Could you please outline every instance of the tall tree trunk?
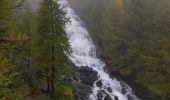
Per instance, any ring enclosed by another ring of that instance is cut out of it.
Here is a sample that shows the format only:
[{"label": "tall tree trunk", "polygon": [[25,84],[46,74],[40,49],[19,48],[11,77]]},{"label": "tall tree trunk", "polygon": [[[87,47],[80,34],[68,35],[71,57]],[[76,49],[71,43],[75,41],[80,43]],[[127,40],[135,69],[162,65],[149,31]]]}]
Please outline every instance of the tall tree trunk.
[{"label": "tall tree trunk", "polygon": [[50,0],[50,10],[51,8],[50,12],[51,11],[50,13],[51,17],[50,15],[51,19],[51,26],[50,24],[51,31],[50,29],[51,33],[50,31],[51,35],[51,41],[52,39],[51,50],[52,53],[51,58],[52,62],[51,71],[51,97],[55,96],[54,95],[55,89],[54,83],[54,79],[55,75],[54,76],[55,68],[55,61],[54,56],[55,52],[54,48],[55,50],[54,43],[54,38],[53,40],[54,36],[54,30],[53,32],[54,28],[52,20],[53,22],[53,15],[52,17],[53,13],[52,0]]},{"label": "tall tree trunk", "polygon": [[51,93],[52,97],[55,91],[54,86],[54,80],[55,74],[54,76],[55,69],[54,56],[54,44],[51,49],[52,49],[52,64],[51,77]]},{"label": "tall tree trunk", "polygon": [[50,82],[51,82],[49,74],[49,71],[46,67],[46,74],[47,82],[46,80],[47,87],[46,91],[49,92],[51,91],[51,86]]},{"label": "tall tree trunk", "polygon": [[28,47],[28,51],[26,52],[28,52],[28,56],[27,61],[28,59],[27,67],[29,67],[30,69],[31,65],[30,63],[31,63],[30,59],[31,61],[31,42],[30,44],[31,40],[30,38],[31,34],[30,30],[31,24],[30,20],[31,21],[30,17],[31,18],[30,14],[31,16],[31,12],[29,7],[26,7],[26,9],[28,12],[28,16],[26,16],[26,22],[24,23],[27,23],[27,33],[29,37],[28,42],[27,46],[28,45],[27,49]]}]

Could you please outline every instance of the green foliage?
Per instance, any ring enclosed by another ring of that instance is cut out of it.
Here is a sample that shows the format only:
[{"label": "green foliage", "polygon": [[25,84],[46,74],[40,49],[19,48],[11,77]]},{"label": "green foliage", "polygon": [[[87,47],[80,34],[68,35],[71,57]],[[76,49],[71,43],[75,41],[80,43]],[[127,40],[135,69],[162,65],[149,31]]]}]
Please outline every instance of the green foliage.
[{"label": "green foliage", "polygon": [[[169,42],[170,44],[170,28],[169,30],[170,24],[170,4],[169,0],[161,0],[163,1],[157,0],[84,0],[82,3],[82,0],[71,0],[70,2],[75,9],[82,18],[86,23],[91,32],[91,34],[96,45],[98,50],[98,55],[102,57],[113,69],[119,72],[124,76],[133,79],[134,83],[139,84],[142,86],[147,88],[146,91],[150,91],[148,95],[142,97],[148,100],[155,100],[156,97],[159,100],[169,100],[170,90],[170,82],[169,78],[170,74],[169,72],[170,68],[170,55],[169,51],[170,47]],[[144,93],[140,95],[145,95]]]},{"label": "green foliage", "polygon": [[[17,70],[19,62],[21,65],[21,61],[18,61],[20,57],[22,54],[23,49],[22,47],[23,43],[27,40],[27,36],[23,35],[25,34],[15,33],[15,26],[17,26],[17,24],[14,19],[15,19],[15,17],[14,13],[16,8],[20,6],[19,5],[9,0],[1,0],[0,3],[1,8],[0,9],[0,99],[3,100],[22,100],[25,95],[27,95],[27,94],[29,90],[28,86],[25,83],[24,85],[24,80],[22,76],[22,74],[20,70]],[[17,53],[20,52],[20,54]]]},{"label": "green foliage", "polygon": [[[74,73],[74,70],[70,67],[58,67],[57,71],[55,77],[56,75],[55,80],[56,94],[56,98],[60,100],[74,100],[73,97],[74,99],[73,94],[73,89],[74,91],[72,83],[70,83],[71,77]],[[70,80],[62,81],[61,78],[62,76],[64,76]]]},{"label": "green foliage", "polygon": [[[19,78],[21,78],[19,73],[11,73],[9,76],[5,75],[0,75],[1,80],[0,81],[0,99],[3,100],[7,100],[5,99],[10,100],[22,100],[22,95],[20,90],[19,89],[22,83],[22,80]],[[26,91],[26,88],[25,89]]]},{"label": "green foliage", "polygon": [[44,83],[45,85],[46,91],[49,92],[52,98],[61,98],[62,100],[67,99],[72,97],[68,96],[64,96],[65,91],[72,92],[72,88],[73,87],[68,84],[64,84],[59,80],[62,75],[67,76],[71,75],[71,71],[68,67],[69,63],[68,64],[68,59],[66,55],[66,51],[67,53],[69,48],[67,36],[64,30],[65,23],[69,20],[65,17],[65,12],[60,8],[58,3],[56,1],[52,0],[44,0],[41,4],[38,18],[38,22],[37,33],[33,35],[33,52],[32,50],[33,56],[33,66],[35,66],[37,75],[36,77],[39,83]]},{"label": "green foliage", "polygon": [[57,99],[62,100],[74,100],[73,97],[73,90],[72,86],[73,88],[72,84],[71,84],[68,82],[63,82],[57,81],[56,84],[56,91],[57,97],[56,95]]},{"label": "green foliage", "polygon": [[[65,18],[65,13],[63,9],[59,9],[59,6],[56,1],[52,0],[44,0],[44,3],[40,9],[39,13],[35,12],[38,9],[33,9],[31,4],[27,1],[23,2],[24,0],[8,0],[0,0],[0,100],[23,100],[32,96],[33,94],[33,99],[38,100],[50,100],[51,98],[48,93],[49,91],[46,93],[42,92],[42,88],[47,86],[43,86],[47,79],[46,78],[50,78],[50,82],[54,84],[56,87],[60,86],[55,93],[61,98],[68,100],[73,97],[72,95],[66,96],[63,94],[67,92],[72,93],[72,86],[70,82],[61,82],[60,77],[63,75],[70,77],[72,74],[72,70],[68,67],[69,65],[68,60],[64,52],[68,52],[68,46],[69,48],[67,37],[64,28],[65,23],[68,19]],[[55,49],[52,52],[52,46]],[[52,55],[54,58],[52,61]],[[52,65],[56,67],[54,69]],[[37,15],[40,16],[42,17],[37,17]]]}]

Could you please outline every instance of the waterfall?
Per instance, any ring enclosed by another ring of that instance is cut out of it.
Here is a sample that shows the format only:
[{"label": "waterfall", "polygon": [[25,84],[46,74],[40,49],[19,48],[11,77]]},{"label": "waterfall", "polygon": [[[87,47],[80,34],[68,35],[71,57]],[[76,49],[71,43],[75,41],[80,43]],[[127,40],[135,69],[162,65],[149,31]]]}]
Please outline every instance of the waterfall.
[{"label": "waterfall", "polygon": [[[107,65],[99,58],[97,58],[96,53],[96,49],[91,39],[87,30],[83,25],[83,24],[81,20],[75,13],[73,9],[71,8],[66,0],[59,0],[58,3],[67,11],[66,13],[66,17],[67,17],[71,20],[65,26],[65,30],[68,36],[70,45],[72,51],[69,57],[71,60],[77,67],[86,66],[90,67],[98,73],[98,80],[95,82],[94,83],[92,92],[89,97],[89,100],[98,100],[97,95],[100,91],[101,92],[102,98],[102,100],[104,100],[105,97],[109,95],[109,97],[113,100],[139,100],[134,94],[132,90],[129,86],[124,83],[120,82],[115,78],[114,79],[109,76],[104,70],[104,67]],[[102,83],[102,87],[98,87],[96,84],[100,81]]]}]

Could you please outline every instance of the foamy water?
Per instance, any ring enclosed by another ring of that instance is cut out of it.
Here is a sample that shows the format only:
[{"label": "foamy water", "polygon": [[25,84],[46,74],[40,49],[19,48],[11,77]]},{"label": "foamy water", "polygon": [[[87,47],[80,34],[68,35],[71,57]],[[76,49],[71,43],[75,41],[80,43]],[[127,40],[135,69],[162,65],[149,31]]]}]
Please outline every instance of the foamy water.
[{"label": "foamy water", "polygon": [[[65,31],[66,31],[68,36],[72,51],[69,57],[74,64],[78,67],[85,66],[87,66],[91,68],[96,71],[97,71],[98,75],[98,80],[94,83],[92,92],[89,97],[89,100],[98,100],[97,94],[100,93],[101,97],[102,95],[102,100],[107,100],[103,98],[107,97],[105,96],[110,96],[111,99],[114,100],[117,98],[120,100],[127,100],[129,99],[127,98],[132,98],[128,100],[140,100],[134,95],[134,94],[132,90],[129,86],[124,83],[123,83],[124,85],[121,84],[116,78],[112,79],[104,70],[104,68],[106,65],[102,60],[101,62],[100,58],[97,58],[96,53],[96,49],[91,39],[87,30],[83,25],[82,21],[81,20],[75,13],[73,9],[71,8],[66,0],[59,0],[58,3],[63,7],[64,7],[67,12],[66,16],[69,18],[70,18],[70,22],[67,23],[65,27]],[[95,84],[99,81],[101,81],[103,85],[101,86],[103,87],[99,87]],[[125,93],[122,92],[124,91]]]}]

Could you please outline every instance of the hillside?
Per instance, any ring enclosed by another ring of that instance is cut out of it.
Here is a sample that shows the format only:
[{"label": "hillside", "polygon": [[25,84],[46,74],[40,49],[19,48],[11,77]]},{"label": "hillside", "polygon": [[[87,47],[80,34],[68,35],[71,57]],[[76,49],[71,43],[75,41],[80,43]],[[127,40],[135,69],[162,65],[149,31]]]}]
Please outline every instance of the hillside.
[{"label": "hillside", "polygon": [[98,52],[98,56],[102,57],[112,69],[113,75],[117,74],[122,77],[131,84],[136,87],[136,91],[139,97],[143,98],[145,100],[169,100],[170,94],[170,82],[169,78],[170,72],[170,55],[169,51],[170,47],[169,42],[170,44],[170,23],[170,4],[169,0],[116,0],[83,0],[85,1],[77,0],[69,0],[71,5],[75,9],[77,14],[84,20],[86,26],[90,31],[92,37],[97,47]]}]

